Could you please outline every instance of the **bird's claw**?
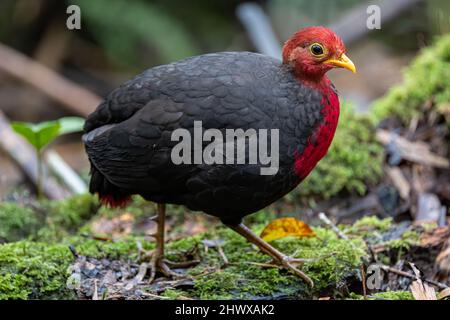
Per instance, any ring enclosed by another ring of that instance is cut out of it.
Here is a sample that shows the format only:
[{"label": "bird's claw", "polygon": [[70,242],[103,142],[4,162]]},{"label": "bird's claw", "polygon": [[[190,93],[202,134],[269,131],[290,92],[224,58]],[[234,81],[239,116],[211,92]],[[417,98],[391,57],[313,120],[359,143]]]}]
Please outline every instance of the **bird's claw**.
[{"label": "bird's claw", "polygon": [[150,270],[150,277],[148,282],[151,283],[155,280],[157,272],[161,273],[163,275],[168,278],[173,278],[178,279],[188,277],[185,275],[171,270],[171,268],[186,268],[195,265],[199,263],[199,261],[195,260],[183,262],[174,262],[163,258],[163,256],[156,254],[154,251],[151,255],[151,258],[148,267]]},{"label": "bird's claw", "polygon": [[184,275],[171,270],[169,266],[167,265],[166,261],[156,255],[154,255],[149,263],[150,273],[149,283],[153,283],[154,279],[155,281],[156,273],[158,272],[162,273],[165,277],[172,278],[182,278],[185,276]]},{"label": "bird's claw", "polygon": [[307,259],[295,258],[293,258],[289,256],[285,256],[284,261],[289,264],[295,267],[299,267],[303,266],[304,263],[308,261]]},{"label": "bird's claw", "polygon": [[188,268],[192,266],[194,266],[200,263],[200,261],[198,260],[193,260],[181,262],[175,262],[165,259],[163,260],[166,265],[172,268]]},{"label": "bird's claw", "polygon": [[305,274],[305,273],[298,269],[298,267],[302,266],[304,263],[308,261],[307,259],[303,259],[293,258],[289,256],[284,256],[282,260],[280,262],[281,266],[289,271],[290,271],[304,280],[310,287],[314,287],[314,283],[310,277]]}]

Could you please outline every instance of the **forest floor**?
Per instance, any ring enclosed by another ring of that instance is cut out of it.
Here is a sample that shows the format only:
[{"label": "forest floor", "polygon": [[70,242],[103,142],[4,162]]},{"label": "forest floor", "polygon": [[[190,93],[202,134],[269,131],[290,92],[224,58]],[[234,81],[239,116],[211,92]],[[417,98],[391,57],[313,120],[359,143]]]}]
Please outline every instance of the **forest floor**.
[{"label": "forest floor", "polygon": [[[149,283],[149,254],[154,247],[152,235],[156,228],[154,221],[148,218],[155,212],[154,205],[138,198],[128,208],[111,210],[100,208],[93,196],[83,195],[60,201],[50,201],[44,204],[2,204],[0,211],[15,217],[7,234],[4,229],[1,237],[9,242],[0,246],[0,298],[47,299],[59,298],[74,299],[344,299],[412,299],[411,283],[420,281],[440,292],[449,286],[450,257],[448,239],[450,235],[448,226],[440,227],[433,223],[415,224],[409,221],[397,223],[391,218],[380,219],[375,216],[364,217],[351,224],[334,225],[328,221],[312,226],[313,233],[308,236],[289,236],[270,242],[281,251],[294,257],[308,259],[302,268],[315,282],[314,288],[308,287],[302,280],[273,264],[268,257],[240,236],[213,219],[199,213],[187,212],[182,207],[170,206],[167,228],[166,256],[176,262],[197,261],[193,267],[175,270],[185,276],[180,279],[170,279],[158,274],[155,283]],[[266,209],[247,218],[247,223],[259,234],[265,226],[261,222],[274,218],[274,213]]]}]

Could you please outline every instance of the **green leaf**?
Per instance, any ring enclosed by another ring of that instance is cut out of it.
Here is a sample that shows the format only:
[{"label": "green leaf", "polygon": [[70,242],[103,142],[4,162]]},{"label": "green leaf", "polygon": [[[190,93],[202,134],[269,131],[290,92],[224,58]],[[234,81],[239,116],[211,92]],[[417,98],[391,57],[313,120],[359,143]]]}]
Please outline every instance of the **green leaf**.
[{"label": "green leaf", "polygon": [[13,122],[12,127],[14,131],[22,136],[39,151],[40,151],[52,140],[58,135],[60,129],[60,125],[58,121],[50,121],[36,124],[24,122]]},{"label": "green leaf", "polygon": [[20,135],[25,138],[28,142],[34,146],[36,146],[36,135],[32,128],[32,124],[21,122],[13,122],[11,125],[13,130]]},{"label": "green leaf", "polygon": [[37,142],[35,145],[38,151],[42,150],[43,148],[59,135],[59,133],[61,126],[58,121],[47,122],[43,123],[38,126],[38,130],[35,132],[37,137]]},{"label": "green leaf", "polygon": [[63,117],[65,118],[61,118],[58,120],[60,124],[60,130],[59,135],[60,135],[77,132],[82,131],[84,125],[85,119],[78,117]]},{"label": "green leaf", "polygon": [[84,119],[79,117],[65,117],[58,120],[44,122],[36,124],[24,122],[13,122],[12,127],[14,131],[22,136],[39,151],[40,151],[53,140],[60,135],[81,131],[83,131]]}]

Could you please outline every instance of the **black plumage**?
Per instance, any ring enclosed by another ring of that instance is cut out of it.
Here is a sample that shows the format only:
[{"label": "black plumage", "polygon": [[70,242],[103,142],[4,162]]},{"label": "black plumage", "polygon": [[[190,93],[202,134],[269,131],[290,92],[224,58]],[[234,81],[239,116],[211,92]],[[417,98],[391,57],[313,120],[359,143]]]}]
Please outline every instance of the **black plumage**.
[{"label": "black plumage", "polygon": [[[301,155],[314,130],[323,120],[322,95],[316,90],[301,84],[294,76],[288,66],[273,58],[249,52],[225,52],[198,56],[170,64],[151,68],[111,92],[86,121],[84,142],[92,167],[91,191],[103,196],[118,198],[133,194],[141,194],[145,199],[161,203],[182,204],[193,210],[200,210],[220,218],[227,224],[238,224],[242,217],[265,207],[295,188],[302,179],[294,171],[295,155]],[[205,130],[213,127],[223,132],[227,129],[279,129],[279,169],[276,175],[259,175],[259,165],[204,165],[174,165],[170,157],[171,148],[178,142],[171,140],[171,133],[178,128],[185,128],[192,132],[194,121],[201,120]]]}]

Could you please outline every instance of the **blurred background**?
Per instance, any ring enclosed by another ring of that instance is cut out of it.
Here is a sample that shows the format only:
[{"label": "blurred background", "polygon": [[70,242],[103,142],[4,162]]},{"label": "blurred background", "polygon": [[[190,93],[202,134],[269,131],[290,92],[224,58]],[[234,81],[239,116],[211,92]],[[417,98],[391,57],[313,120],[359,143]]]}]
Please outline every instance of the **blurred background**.
[{"label": "blurred background", "polygon": [[[349,55],[358,67],[358,74],[331,72],[330,76],[343,97],[354,104],[358,112],[367,112],[372,101],[381,96],[392,86],[402,81],[402,71],[421,48],[428,45],[436,35],[448,33],[450,26],[448,17],[450,2],[443,0],[394,0],[390,1],[322,0],[271,0],[248,3],[235,0],[212,1],[150,0],[80,0],[76,1],[48,0],[1,0],[0,5],[0,41],[3,45],[0,53],[0,97],[0,109],[9,120],[38,122],[70,115],[84,116],[97,106],[88,104],[79,94],[80,109],[71,101],[64,103],[65,87],[51,88],[53,82],[45,74],[31,76],[34,66],[20,64],[21,60],[9,59],[11,52],[6,56],[5,50],[13,49],[13,56],[17,53],[23,54],[39,64],[47,67],[68,80],[92,93],[90,102],[104,96],[113,88],[145,69],[194,55],[218,51],[234,50],[265,51],[276,56],[281,44],[297,29],[310,25],[326,25],[337,31],[346,43]],[[78,133],[57,140],[53,147],[71,167],[86,178],[88,165]],[[0,150],[0,199],[28,182],[25,176],[5,153]],[[378,4],[381,9],[381,30],[369,30],[366,26],[368,4]],[[75,4],[81,8],[81,30],[70,30],[66,28],[67,6]],[[56,98],[46,92],[54,90]],[[255,30],[260,37],[254,37]]]}]

